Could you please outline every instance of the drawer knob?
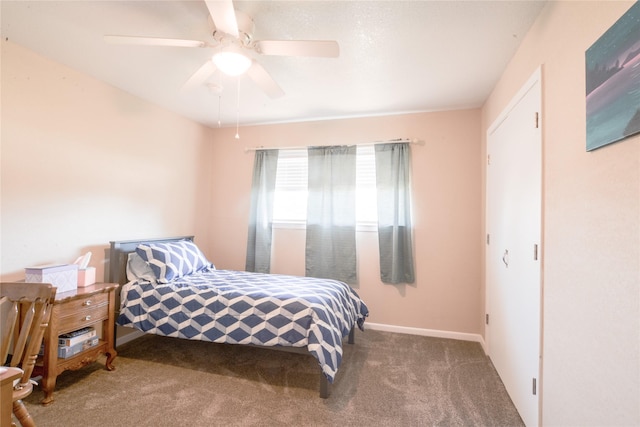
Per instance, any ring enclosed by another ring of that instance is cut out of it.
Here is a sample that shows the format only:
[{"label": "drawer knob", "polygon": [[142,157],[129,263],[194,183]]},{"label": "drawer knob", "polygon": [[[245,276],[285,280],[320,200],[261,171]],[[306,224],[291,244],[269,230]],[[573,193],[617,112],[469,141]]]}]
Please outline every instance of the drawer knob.
[{"label": "drawer knob", "polygon": [[84,320],[87,321],[91,320],[91,316],[89,315],[88,315],[84,317]]},{"label": "drawer knob", "polygon": [[83,304],[83,306],[90,306],[91,304],[91,300],[86,300]]}]

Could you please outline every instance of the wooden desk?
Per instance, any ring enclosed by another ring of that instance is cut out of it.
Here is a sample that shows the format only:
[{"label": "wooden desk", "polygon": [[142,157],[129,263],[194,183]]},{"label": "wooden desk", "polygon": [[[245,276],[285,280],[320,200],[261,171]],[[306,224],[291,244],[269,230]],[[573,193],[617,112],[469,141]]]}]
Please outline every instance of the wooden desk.
[{"label": "wooden desk", "polygon": [[[115,292],[119,285],[114,283],[97,283],[97,284],[72,291],[57,294],[55,300],[49,324],[44,335],[44,356],[41,368],[42,378],[42,386],[45,396],[41,404],[46,405],[52,402],[57,376],[66,370],[76,370],[96,361],[99,355],[106,354],[106,369],[110,371],[115,369],[112,363],[117,354],[114,339],[115,317]],[[58,336],[85,327],[99,324],[102,323],[102,333],[98,345],[83,351],[74,356],[67,358],[58,358]]]},{"label": "wooden desk", "polygon": [[13,392],[13,381],[21,377],[22,371],[16,368],[2,367],[0,375],[0,427],[7,427],[11,426],[12,420]]}]

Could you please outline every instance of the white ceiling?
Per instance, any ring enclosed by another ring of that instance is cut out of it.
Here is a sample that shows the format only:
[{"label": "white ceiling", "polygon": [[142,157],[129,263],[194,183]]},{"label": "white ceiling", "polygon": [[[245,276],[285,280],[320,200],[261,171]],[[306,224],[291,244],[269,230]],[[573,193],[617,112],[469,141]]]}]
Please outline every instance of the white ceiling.
[{"label": "white ceiling", "polygon": [[13,1],[1,0],[2,38],[23,46],[53,60],[83,72],[132,94],[211,127],[236,125],[238,117],[241,124],[273,123],[480,107],[486,99],[544,4],[541,0],[527,1],[235,1],[235,8],[249,14],[255,22],[254,39],[337,40],[340,46],[340,58],[261,56],[256,58],[286,92],[282,98],[270,99],[248,77],[241,78],[238,97],[237,79],[215,75],[208,81],[224,87],[219,95],[206,84],[185,92],[181,87],[198,68],[211,57],[212,48],[161,47],[108,44],[102,35],[116,34],[212,41],[205,1]]}]

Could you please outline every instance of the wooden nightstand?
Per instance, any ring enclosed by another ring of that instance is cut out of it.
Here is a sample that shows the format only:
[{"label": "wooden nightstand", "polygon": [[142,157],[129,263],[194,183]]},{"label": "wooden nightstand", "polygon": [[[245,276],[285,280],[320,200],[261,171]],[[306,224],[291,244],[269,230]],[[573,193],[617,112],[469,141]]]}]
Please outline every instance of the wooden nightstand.
[{"label": "wooden nightstand", "polygon": [[[42,375],[42,388],[45,394],[42,404],[47,405],[53,401],[53,393],[57,377],[66,370],[76,370],[96,361],[97,357],[102,354],[106,354],[106,369],[110,371],[115,369],[112,363],[117,354],[114,339],[115,317],[115,292],[119,285],[114,283],[99,283],[94,285],[63,293],[57,293],[49,325],[44,334],[44,354],[42,365],[38,370]],[[91,325],[95,325],[102,323],[102,332],[98,345],[90,348],[70,358],[58,358],[58,336]]]}]

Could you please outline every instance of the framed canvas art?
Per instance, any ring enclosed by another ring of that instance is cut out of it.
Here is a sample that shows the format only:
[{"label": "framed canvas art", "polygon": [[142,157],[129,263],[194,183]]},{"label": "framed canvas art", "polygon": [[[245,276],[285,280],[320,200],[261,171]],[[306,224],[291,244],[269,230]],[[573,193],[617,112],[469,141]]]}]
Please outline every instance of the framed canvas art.
[{"label": "framed canvas art", "polygon": [[587,50],[585,55],[586,69],[586,150],[591,151],[620,140],[640,132],[640,1],[636,3]]}]

